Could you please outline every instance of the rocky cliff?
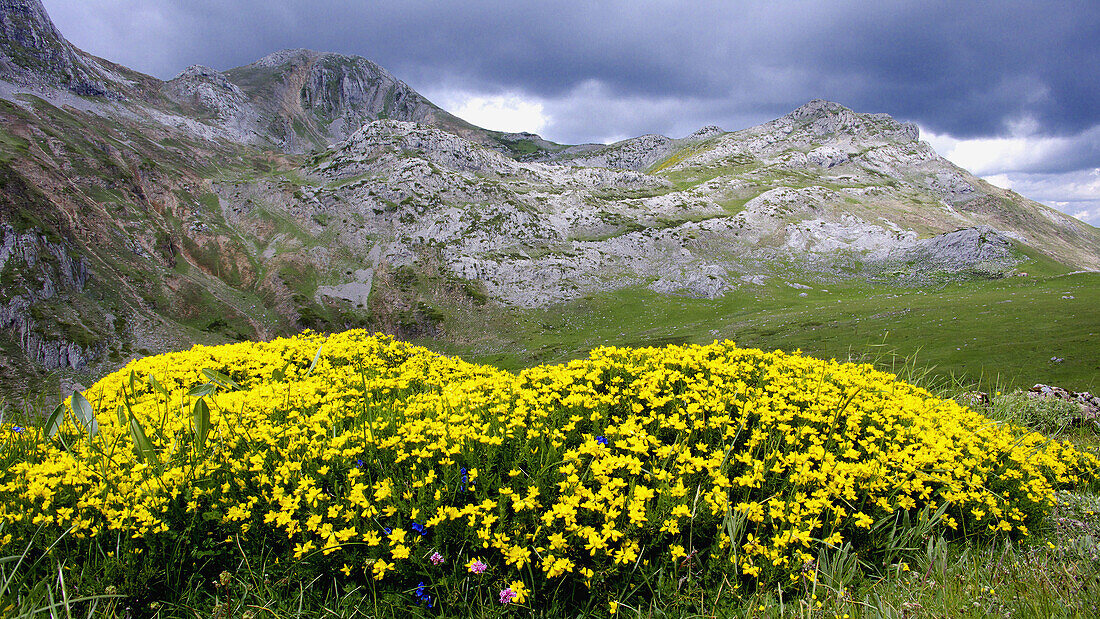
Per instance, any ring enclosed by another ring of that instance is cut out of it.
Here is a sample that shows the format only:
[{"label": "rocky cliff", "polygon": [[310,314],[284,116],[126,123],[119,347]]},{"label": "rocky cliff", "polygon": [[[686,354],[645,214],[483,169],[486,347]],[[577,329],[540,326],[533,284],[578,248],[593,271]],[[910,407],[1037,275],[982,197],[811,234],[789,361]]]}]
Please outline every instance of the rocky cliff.
[{"label": "rocky cliff", "polygon": [[0,71],[6,77],[24,85],[61,87],[81,96],[106,96],[111,94],[108,85],[111,71],[68,43],[54,25],[39,0],[0,0],[0,60]]}]

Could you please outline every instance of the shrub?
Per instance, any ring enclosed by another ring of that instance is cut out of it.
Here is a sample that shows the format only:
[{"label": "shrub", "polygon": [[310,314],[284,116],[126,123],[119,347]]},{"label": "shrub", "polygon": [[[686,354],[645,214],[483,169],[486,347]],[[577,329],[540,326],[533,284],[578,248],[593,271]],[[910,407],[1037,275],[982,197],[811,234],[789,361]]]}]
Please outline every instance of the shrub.
[{"label": "shrub", "polygon": [[[358,330],[325,337],[311,333],[271,342],[205,347],[135,361],[67,402],[59,431],[5,429],[0,491],[3,544],[44,553],[51,540],[64,556],[103,564],[99,586],[112,585],[137,600],[180,595],[180,588],[247,564],[276,580],[306,586],[317,578],[428,612],[451,612],[474,605],[533,605],[569,616],[644,602],[663,591],[743,592],[815,579],[818,558],[831,549],[851,548],[869,571],[901,560],[927,536],[1021,536],[1050,510],[1056,490],[1094,480],[1100,461],[1071,447],[990,419],[866,366],[735,347],[731,342],[656,349],[597,348],[587,359],[510,374]],[[96,557],[107,554],[129,557],[123,565]]]}]

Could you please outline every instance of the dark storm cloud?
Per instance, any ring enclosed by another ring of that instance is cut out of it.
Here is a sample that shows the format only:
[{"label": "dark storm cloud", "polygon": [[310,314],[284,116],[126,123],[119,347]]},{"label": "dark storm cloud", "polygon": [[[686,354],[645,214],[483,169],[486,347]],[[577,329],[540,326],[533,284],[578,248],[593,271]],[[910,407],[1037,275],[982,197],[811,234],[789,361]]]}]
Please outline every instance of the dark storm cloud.
[{"label": "dark storm cloud", "polygon": [[[851,95],[867,106],[889,107],[895,115],[910,117],[934,129],[961,137],[1002,133],[1011,120],[1031,116],[1046,133],[1075,133],[1098,123],[1100,110],[1095,104],[1100,88],[1096,67],[1100,57],[1100,2],[1048,3],[991,2],[987,3],[921,2],[904,5],[876,4],[872,12],[860,14],[856,7],[833,15],[835,27],[817,29],[802,41],[807,48],[818,47],[821,52],[808,55],[804,67],[825,76],[834,76],[842,69],[853,77]],[[836,36],[849,23],[850,36]]]},{"label": "dark storm cloud", "polygon": [[[641,125],[622,128],[628,135],[650,131],[673,133],[680,127],[714,123],[736,129],[732,122],[776,117],[814,97],[833,99],[860,111],[882,111],[958,137],[1005,135],[1014,124],[1030,118],[1037,134],[1072,135],[1100,123],[1100,2],[965,2],[616,2],[566,1],[529,3],[468,0],[460,3],[223,0],[85,0],[81,2],[49,0],[44,2],[62,30],[77,46],[166,79],[193,62],[224,69],[251,62],[279,48],[302,47],[367,56],[419,89],[459,88],[486,92],[507,90],[565,103],[587,83],[596,83],[608,101],[637,102]],[[583,117],[569,120],[565,133],[573,139],[586,130]],[[607,131],[597,112],[587,127],[589,139]],[[658,119],[644,109],[678,111],[682,114]]]}]

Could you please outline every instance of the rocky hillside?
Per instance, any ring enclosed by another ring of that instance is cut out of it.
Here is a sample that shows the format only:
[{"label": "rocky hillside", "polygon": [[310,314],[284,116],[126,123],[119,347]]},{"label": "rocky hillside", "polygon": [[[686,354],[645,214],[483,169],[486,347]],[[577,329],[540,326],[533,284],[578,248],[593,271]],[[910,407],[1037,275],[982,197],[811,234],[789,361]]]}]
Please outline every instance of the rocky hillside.
[{"label": "rocky hillside", "polygon": [[479,129],[449,114],[367,59],[301,50],[279,51],[247,66],[221,71],[194,65],[167,83],[88,55],[64,41],[37,0],[0,0],[0,391],[13,395],[44,384],[73,383],[137,356],[208,342],[272,337],[308,327],[327,331],[362,325],[400,335],[448,340],[467,336],[448,317],[456,311],[542,307],[615,290],[638,288],[669,294],[711,298],[777,281],[871,281],[900,286],[1012,274],[1039,258],[1081,269],[1100,269],[1100,231],[1008,191],[992,187],[936,155],[911,125],[815,100],[778,120],[733,133],[709,126],[681,140],[649,135],[609,145],[557,145],[532,134],[506,134]]},{"label": "rocky hillside", "polygon": [[[936,155],[917,135],[916,128],[881,115],[861,115],[834,103],[815,101],[776,121],[733,134],[707,129],[682,140],[640,138],[598,149],[569,149],[542,162],[520,162],[436,128],[410,123],[377,120],[310,161],[300,186],[276,199],[302,221],[322,222],[352,263],[424,271],[430,261],[449,276],[477,284],[492,300],[522,306],[541,306],[617,287],[642,286],[661,292],[711,297],[772,278],[879,278],[912,285],[949,274],[1003,276],[1025,259],[1020,246],[1039,247],[1061,261],[1082,268],[1100,268],[1100,244],[1094,228],[982,182]],[[236,182],[217,186],[222,205],[240,212],[242,201],[275,194],[271,186]],[[340,279],[338,269],[314,297],[364,284],[362,273]],[[578,161],[599,162],[602,167],[580,167]]]},{"label": "rocky hillside", "polygon": [[221,73],[207,67],[191,66],[165,85],[165,94],[193,116],[208,119],[208,124],[231,131],[227,137],[237,142],[249,144],[271,143],[287,153],[299,153],[323,148],[348,136],[365,123],[382,118],[391,118],[445,127],[449,130],[485,139],[486,133],[445,112],[380,67],[366,59],[300,49],[276,52],[254,63]]}]

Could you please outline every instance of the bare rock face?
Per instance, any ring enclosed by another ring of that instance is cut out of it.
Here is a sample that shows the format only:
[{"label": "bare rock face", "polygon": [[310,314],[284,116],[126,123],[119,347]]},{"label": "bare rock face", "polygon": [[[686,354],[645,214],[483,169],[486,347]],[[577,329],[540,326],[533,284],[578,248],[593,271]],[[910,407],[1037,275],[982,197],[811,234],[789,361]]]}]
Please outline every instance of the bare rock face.
[{"label": "bare rock face", "polygon": [[0,225],[0,273],[4,273],[9,281],[0,298],[0,329],[12,332],[26,355],[47,370],[62,369],[80,369],[100,355],[104,345],[88,341],[74,342],[53,331],[54,325],[47,324],[30,309],[34,303],[53,300],[61,295],[82,293],[88,283],[89,271],[87,262],[81,258],[74,257],[66,245],[34,233],[20,233],[6,225]]},{"label": "bare rock face", "polygon": [[263,129],[260,116],[249,102],[245,93],[222,73],[201,65],[192,65],[164,85],[164,91],[172,99],[193,108],[200,116],[211,117],[211,121],[225,131],[228,137],[240,142],[256,141]]},{"label": "bare rock face", "polygon": [[327,122],[336,123],[336,127],[330,127],[330,136],[342,140],[367,122],[382,118],[428,123],[438,109],[406,84],[398,80],[382,68],[363,58],[324,54],[312,63],[301,90],[302,108],[312,111]]},{"label": "bare rock face", "polygon": [[1015,265],[1021,259],[1013,255],[1011,239],[988,226],[977,226],[938,236],[919,242],[911,249],[903,252],[903,258],[925,269],[938,269],[950,271],[973,267],[980,265],[1005,270]]},{"label": "bare rock face", "polygon": [[812,135],[820,137],[853,134],[885,133],[890,139],[904,141],[916,141],[919,137],[919,130],[911,123],[901,123],[886,114],[860,114],[838,103],[819,99],[814,99],[774,122],[778,126],[801,125],[803,130]]},{"label": "bare rock face", "polygon": [[410,87],[379,66],[364,58],[302,49],[277,51],[251,64],[225,71],[223,75],[247,97],[258,120],[258,130],[286,151],[295,152],[323,149],[348,137],[368,122],[385,118],[443,126],[456,131],[470,126],[440,109]]},{"label": "bare rock face", "polygon": [[0,78],[21,84],[64,88],[80,96],[109,96],[111,92],[104,78],[105,69],[68,43],[54,25],[39,0],[0,0]]},{"label": "bare rock face", "polygon": [[833,146],[823,146],[813,150],[807,154],[806,158],[809,163],[826,168],[830,168],[850,161],[850,154]]},{"label": "bare rock face", "polygon": [[669,137],[651,134],[629,139],[568,160],[572,165],[638,170],[644,169],[673,152],[677,143]]},{"label": "bare rock face", "polygon": [[702,128],[682,139],[673,139],[661,135],[649,134],[606,145],[595,145],[589,144],[566,148],[548,156],[545,160],[574,165],[592,167],[602,167],[629,170],[646,170],[684,148],[710,139],[725,133],[721,128],[711,125]]}]

